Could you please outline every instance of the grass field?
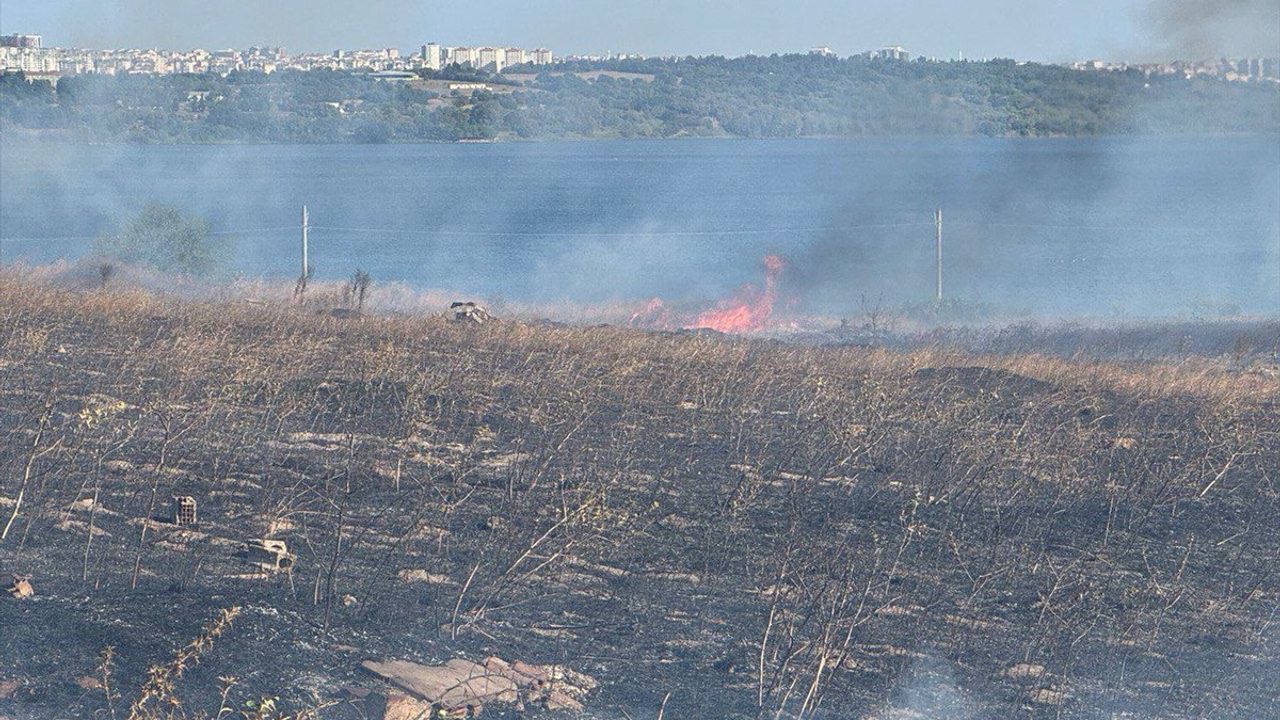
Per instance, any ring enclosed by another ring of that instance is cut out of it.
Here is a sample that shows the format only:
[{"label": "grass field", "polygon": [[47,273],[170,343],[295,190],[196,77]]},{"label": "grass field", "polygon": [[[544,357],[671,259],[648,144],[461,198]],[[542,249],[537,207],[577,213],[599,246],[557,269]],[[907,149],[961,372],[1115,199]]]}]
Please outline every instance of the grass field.
[{"label": "grass field", "polygon": [[[0,286],[0,573],[29,575],[36,595],[23,601],[0,596],[0,718],[126,717],[151,665],[165,662],[223,608],[240,607],[239,616],[171,691],[191,718],[271,695],[289,712],[335,700],[345,687],[378,685],[357,668],[366,657],[430,662],[490,655],[571,666],[602,681],[586,701],[586,718],[655,718],[666,699],[665,718],[1280,718],[1280,378],[1228,354],[1107,362],[1064,359],[1026,345],[998,355],[933,347],[901,352],[599,327],[556,327],[510,321],[470,327],[435,317],[331,316],[284,303],[185,302],[127,290],[69,291],[6,274]],[[242,540],[282,538],[299,557],[292,573],[256,578],[234,554]],[[171,495],[197,497],[201,523],[188,529],[166,522]],[[113,647],[110,689],[101,688],[100,656]],[[320,717],[360,717],[341,703],[320,711]],[[223,702],[224,677],[238,678]]]}]

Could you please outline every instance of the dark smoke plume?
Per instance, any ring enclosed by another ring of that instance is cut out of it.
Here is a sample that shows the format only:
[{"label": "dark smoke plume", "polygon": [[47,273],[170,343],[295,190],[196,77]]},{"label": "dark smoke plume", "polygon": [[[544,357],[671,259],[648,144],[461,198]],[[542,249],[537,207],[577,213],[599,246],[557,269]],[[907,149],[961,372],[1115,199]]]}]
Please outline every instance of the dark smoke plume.
[{"label": "dark smoke plume", "polygon": [[1280,56],[1280,0],[1155,0],[1147,11],[1147,19],[1158,50],[1164,60],[1256,56]]}]

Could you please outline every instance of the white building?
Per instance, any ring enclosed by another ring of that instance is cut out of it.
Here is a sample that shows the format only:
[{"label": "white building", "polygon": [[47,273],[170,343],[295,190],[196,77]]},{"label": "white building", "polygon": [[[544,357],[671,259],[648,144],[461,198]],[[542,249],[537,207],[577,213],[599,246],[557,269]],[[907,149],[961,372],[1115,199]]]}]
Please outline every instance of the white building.
[{"label": "white building", "polygon": [[532,57],[531,62],[536,65],[550,65],[553,61],[553,55],[551,50],[543,48],[532,50]]},{"label": "white building", "polygon": [[520,65],[528,62],[527,53],[523,50],[519,48],[507,48],[505,51],[505,59],[504,64],[507,66]]},{"label": "white building", "polygon": [[57,74],[60,69],[58,60],[55,54],[48,50],[39,48],[0,46],[0,70],[8,72],[16,72],[20,71],[27,74]]},{"label": "white building", "polygon": [[476,61],[476,66],[480,68],[489,69],[499,73],[505,65],[505,50],[492,47],[484,47],[479,49]]},{"label": "white building", "polygon": [[450,49],[448,60],[449,64],[455,64],[463,66],[473,66],[476,64],[477,54],[474,49],[467,47],[456,47]]},{"label": "white building", "polygon": [[879,60],[889,60],[906,61],[910,60],[910,55],[901,45],[894,45],[871,51],[864,54],[867,58]]},{"label": "white building", "polygon": [[442,57],[441,46],[437,43],[432,42],[423,46],[421,55],[425,68],[432,70],[440,70],[442,66]]}]

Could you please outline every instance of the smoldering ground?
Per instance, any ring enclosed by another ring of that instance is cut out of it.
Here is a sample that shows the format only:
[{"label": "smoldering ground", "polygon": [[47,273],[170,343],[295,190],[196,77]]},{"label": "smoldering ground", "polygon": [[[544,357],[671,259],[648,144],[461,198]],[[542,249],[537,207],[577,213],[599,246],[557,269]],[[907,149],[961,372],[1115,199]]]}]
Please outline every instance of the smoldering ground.
[{"label": "smoldering ground", "polygon": [[[1140,708],[1136,718],[1269,717],[1274,703],[1275,517],[1276,377],[1212,369],[1198,362],[1114,364],[792,347],[779,343],[500,323],[476,327],[419,318],[336,319],[268,304],[185,303],[128,292],[71,293],[6,273],[0,286],[5,364],[0,365],[0,422],[7,437],[5,497],[15,496],[45,407],[55,408],[27,495],[4,506],[16,522],[0,561],[35,580],[36,599],[0,603],[0,624],[17,639],[0,645],[0,666],[39,691],[22,693],[19,718],[66,718],[66,708],[102,709],[103,697],[78,685],[105,644],[118,644],[120,689],[136,688],[148,662],[181,645],[212,607],[232,603],[263,608],[200,666],[210,694],[220,673],[243,675],[243,692],[280,693],[293,707],[332,696],[356,676],[360,656],[439,661],[492,654],[568,663],[607,682],[587,705],[606,718],[616,706],[651,719],[670,690],[669,718],[757,717],[812,696],[813,679],[830,682],[821,717],[856,720],[872,713],[947,719],[947,707],[974,708],[963,720],[1046,715],[1111,720],[1104,708]],[[298,553],[297,582],[247,580],[230,547],[265,532],[278,533]],[[200,498],[201,531],[146,521],[169,491]],[[423,584],[400,574],[411,567],[445,577]],[[562,502],[591,511],[562,526]]]}]

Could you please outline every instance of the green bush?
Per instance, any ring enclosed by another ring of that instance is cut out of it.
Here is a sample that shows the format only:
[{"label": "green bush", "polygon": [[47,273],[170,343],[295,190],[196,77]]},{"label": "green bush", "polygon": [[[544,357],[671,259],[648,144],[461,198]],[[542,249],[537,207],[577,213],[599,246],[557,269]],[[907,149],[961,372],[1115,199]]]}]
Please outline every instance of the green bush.
[{"label": "green bush", "polygon": [[100,253],[126,262],[146,264],[165,272],[173,272],[199,276],[206,276],[226,267],[231,257],[231,240],[211,235],[206,222],[200,217],[186,214],[180,209],[170,206],[151,204],[129,222],[119,234],[100,238],[96,247]]}]

